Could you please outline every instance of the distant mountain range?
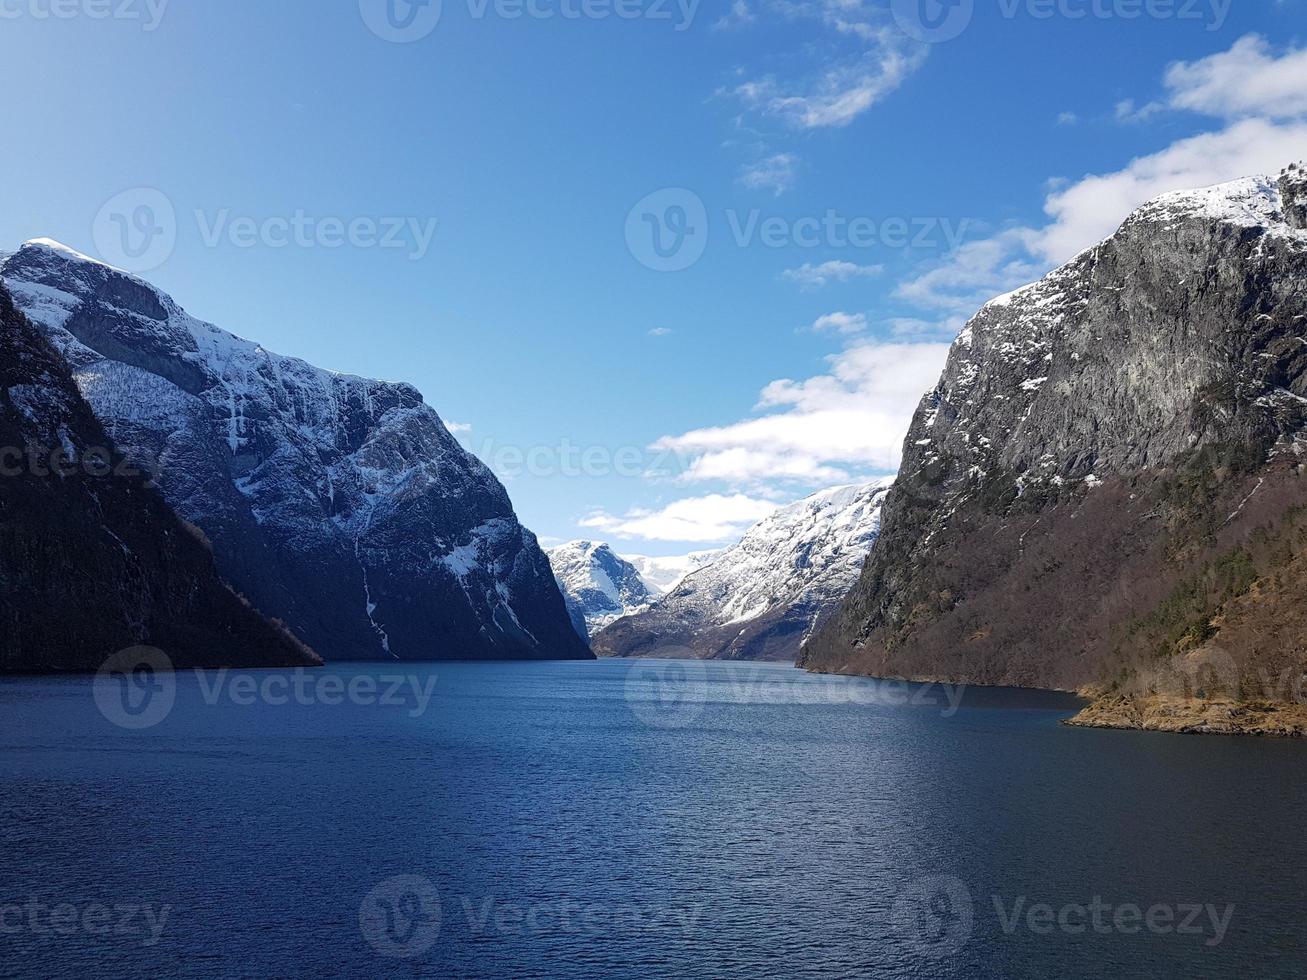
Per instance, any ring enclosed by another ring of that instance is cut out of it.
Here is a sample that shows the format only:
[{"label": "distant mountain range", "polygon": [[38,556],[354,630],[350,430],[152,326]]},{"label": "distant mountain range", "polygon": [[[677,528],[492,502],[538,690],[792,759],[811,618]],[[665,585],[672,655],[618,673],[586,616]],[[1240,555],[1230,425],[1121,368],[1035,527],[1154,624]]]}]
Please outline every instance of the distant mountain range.
[{"label": "distant mountain range", "polygon": [[669,557],[651,557],[628,554],[621,556],[638,571],[649,590],[659,596],[666,594],[675,588],[686,576],[719,558],[723,554],[724,549],[694,552],[684,555]]},{"label": "distant mountain range", "polygon": [[600,656],[696,657],[701,658],[795,661],[804,640],[832,613],[854,582],[879,532],[881,506],[892,481],[881,481],[871,485],[832,488],[776,512],[748,532],[742,541],[681,581],[670,593],[646,609],[613,622],[594,637],[591,645]]},{"label": "distant mountain range", "polygon": [[1160,197],[1135,211],[1115,234],[1036,283],[985,304],[955,342],[938,386],[923,399],[904,442],[902,473],[885,505],[883,533],[848,601],[805,647],[802,664],[810,669],[971,683],[1082,689],[1098,697],[1079,723],[1189,731],[1307,732],[1298,683],[1304,672],[1307,576],[1307,166],[1292,166],[1283,172]]},{"label": "distant mountain range", "polygon": [[547,559],[532,534],[520,525],[504,488],[484,465],[460,447],[437,414],[410,385],[336,374],[272,352],[188,315],[169,296],[145,282],[49,241],[28,242],[0,265],[0,276],[16,304],[42,331],[113,443],[138,467],[156,474],[162,498],[211,542],[219,573],[261,612],[284,621],[292,632],[328,659],[428,659],[587,658],[592,655],[573,629]]}]

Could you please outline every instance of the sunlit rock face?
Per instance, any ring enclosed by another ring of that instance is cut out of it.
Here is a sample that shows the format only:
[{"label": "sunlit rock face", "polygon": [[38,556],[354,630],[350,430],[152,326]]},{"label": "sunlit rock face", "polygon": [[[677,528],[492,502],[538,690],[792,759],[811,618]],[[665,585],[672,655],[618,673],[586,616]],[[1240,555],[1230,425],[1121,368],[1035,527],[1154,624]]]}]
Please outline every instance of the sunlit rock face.
[{"label": "sunlit rock face", "polygon": [[1307,416],[1307,182],[1302,167],[1162,197],[1138,209],[1113,236],[1032,285],[989,302],[956,340],[938,386],[923,399],[905,441],[901,474],[885,506],[882,534],[849,600],[804,649],[803,665],[817,670],[1048,687],[1150,688],[1187,675],[1197,658],[1216,656],[1224,665],[1222,687],[1235,696],[1251,696],[1259,671],[1279,671],[1302,645],[1279,626],[1254,629],[1255,611],[1282,605],[1278,623],[1297,622],[1286,584],[1299,547],[1295,521],[1307,488],[1300,473]]}]

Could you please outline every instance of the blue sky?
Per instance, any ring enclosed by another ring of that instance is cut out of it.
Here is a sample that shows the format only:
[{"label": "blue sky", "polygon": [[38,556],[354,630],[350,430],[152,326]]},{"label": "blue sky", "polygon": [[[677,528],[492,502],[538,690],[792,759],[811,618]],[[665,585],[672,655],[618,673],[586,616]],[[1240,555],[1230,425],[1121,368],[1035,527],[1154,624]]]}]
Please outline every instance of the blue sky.
[{"label": "blue sky", "polygon": [[[987,297],[1024,283],[1108,233],[1132,207],[1159,192],[1268,170],[1307,156],[1307,8],[1302,0],[920,0],[455,0],[414,8],[402,0],[0,0],[0,60],[7,142],[0,170],[0,250],[42,236],[141,270],[195,314],[287,354],[353,373],[411,381],[505,481],[522,518],[548,542],[582,536],[611,540],[625,552],[662,555],[719,547],[772,508],[823,486],[892,472],[906,422],[965,316]],[[145,200],[171,225],[139,259],[115,254],[115,219],[133,221]]]}]

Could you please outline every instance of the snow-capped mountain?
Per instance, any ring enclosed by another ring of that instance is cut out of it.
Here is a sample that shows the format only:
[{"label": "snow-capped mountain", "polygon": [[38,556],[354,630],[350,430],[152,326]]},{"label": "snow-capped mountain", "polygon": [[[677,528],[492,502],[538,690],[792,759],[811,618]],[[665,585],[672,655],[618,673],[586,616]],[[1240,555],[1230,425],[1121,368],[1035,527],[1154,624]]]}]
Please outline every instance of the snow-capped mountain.
[{"label": "snow-capped mountain", "polygon": [[68,368],[37,327],[16,310],[6,289],[0,284],[0,445],[7,446],[5,472],[0,482],[0,614],[0,672],[96,672],[111,656],[143,644],[162,649],[175,666],[306,666],[321,663],[309,649],[243,603],[219,578],[212,555],[192,527],[188,529],[149,485],[146,476],[123,461],[79,391]]},{"label": "snow-capped mountain", "polygon": [[635,555],[624,555],[624,559],[634,566],[651,592],[660,597],[673,590],[686,576],[718,559],[724,553],[724,549],[693,552],[684,555],[655,557]]},{"label": "snow-capped mountain", "polygon": [[1076,688],[1088,685],[1152,698],[1215,662],[1218,675],[1191,687],[1239,698],[1266,689],[1259,678],[1302,671],[1303,470],[1307,457],[1307,167],[1294,166],[1277,176],[1255,176],[1208,188],[1165,195],[1139,208],[1114,234],[1036,283],[986,303],[958,336],[937,387],[922,400],[905,441],[901,474],[886,504],[883,534],[849,600],[806,647],[803,663],[811,669],[989,684]]},{"label": "snow-capped mountain", "polygon": [[645,609],[655,597],[634,565],[615,554],[607,544],[587,541],[574,541],[555,548],[547,553],[578,634],[585,639],[617,619]]},{"label": "snow-capped mountain", "polygon": [[879,532],[881,506],[893,480],[883,480],[869,485],[841,487],[823,491],[776,512],[749,531],[742,540],[714,561],[687,576],[670,593],[643,612],[616,621],[595,637],[593,647],[601,655],[793,661],[803,642],[838,605],[854,582]]},{"label": "snow-capped mountain", "polygon": [[80,390],[117,445],[143,467],[157,472],[160,491],[179,514],[202,529],[211,540],[221,573],[262,612],[278,618],[328,659],[557,658],[590,656],[571,626],[551,569],[534,536],[519,524],[505,490],[487,468],[462,448],[414,387],[338,374],[280,355],[190,316],[168,296],[145,282],[47,240],[27,243],[0,267],[0,273],[20,308],[39,326],[70,365]]}]

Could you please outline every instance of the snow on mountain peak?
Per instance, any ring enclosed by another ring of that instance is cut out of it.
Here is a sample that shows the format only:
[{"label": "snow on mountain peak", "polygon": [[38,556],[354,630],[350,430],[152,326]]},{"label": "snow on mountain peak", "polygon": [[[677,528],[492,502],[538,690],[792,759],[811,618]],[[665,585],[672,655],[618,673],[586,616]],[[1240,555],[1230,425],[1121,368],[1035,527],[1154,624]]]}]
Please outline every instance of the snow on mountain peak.
[{"label": "snow on mountain peak", "polygon": [[760,522],[718,560],[689,576],[679,589],[707,590],[717,596],[721,612],[719,618],[733,623],[753,619],[775,606],[810,601],[818,596],[838,598],[851,586],[879,531],[881,505],[894,481],[892,477],[866,485],[841,486],[823,490],[782,509]]},{"label": "snow on mountain peak", "polygon": [[80,252],[65,244],[54,239],[45,237],[38,237],[24,242],[21,248],[34,247],[62,253],[76,260],[112,268],[106,263]]},{"label": "snow on mountain peak", "polygon": [[[1188,218],[1206,219],[1242,228],[1262,228],[1269,234],[1307,242],[1307,164],[1292,164],[1278,175],[1252,175],[1208,186],[1163,193],[1139,206],[1125,220],[1123,227],[1139,222],[1168,223]],[[1018,301],[1027,299],[1030,292],[1045,283],[1045,278],[990,299],[983,308],[1007,307]],[[1105,244],[1110,238],[1085,249],[1062,266],[1066,268]]]},{"label": "snow on mountain peak", "polygon": [[1215,220],[1241,227],[1260,227],[1275,229],[1283,223],[1283,209],[1276,178],[1268,176],[1252,176],[1206,187],[1172,192],[1158,196],[1141,207],[1131,217],[1136,220],[1154,220],[1191,216]]},{"label": "snow on mountain peak", "polygon": [[607,544],[578,540],[556,547],[547,553],[578,632],[585,638],[617,619],[646,608],[655,596],[634,565],[617,556]]},{"label": "snow on mountain peak", "polygon": [[794,660],[804,639],[830,614],[853,585],[879,533],[881,508],[894,480],[889,478],[866,485],[829,488],[777,511],[751,529],[740,542],[703,567],[689,574],[668,594],[645,611],[615,622],[596,637],[595,650],[602,654],[621,656],[699,656],[708,658]]}]

